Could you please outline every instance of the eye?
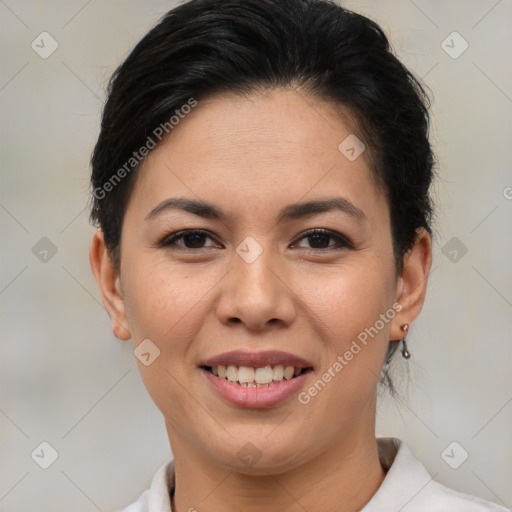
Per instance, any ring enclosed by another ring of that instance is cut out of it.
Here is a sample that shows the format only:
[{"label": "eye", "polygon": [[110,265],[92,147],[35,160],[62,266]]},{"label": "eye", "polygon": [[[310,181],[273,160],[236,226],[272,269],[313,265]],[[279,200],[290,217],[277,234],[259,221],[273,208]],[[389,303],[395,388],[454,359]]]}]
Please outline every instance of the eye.
[{"label": "eye", "polygon": [[[201,250],[219,246],[206,230],[183,230],[166,235],[158,244],[159,247],[182,250],[188,252],[197,252]],[[292,246],[303,247],[312,251],[317,251],[324,252],[332,250],[339,250],[349,248],[353,248],[352,244],[343,236],[337,233],[324,229],[313,229],[304,233]],[[301,246],[297,243],[306,239],[310,243],[310,248]],[[204,245],[207,239],[212,240],[213,244],[209,245]]]},{"label": "eye", "polygon": [[[310,245],[309,249],[313,251],[319,251],[324,252],[332,250],[339,250],[349,248],[353,248],[352,244],[343,236],[337,233],[324,229],[313,229],[304,233],[298,240],[299,241],[307,239]],[[334,241],[334,243],[330,243],[330,241]]]},{"label": "eye", "polygon": [[210,247],[220,247],[215,244],[208,246],[204,245],[206,239],[214,240],[206,231],[200,230],[184,230],[167,235],[158,243],[159,247],[174,248],[178,248],[190,252],[197,252],[198,250]]}]

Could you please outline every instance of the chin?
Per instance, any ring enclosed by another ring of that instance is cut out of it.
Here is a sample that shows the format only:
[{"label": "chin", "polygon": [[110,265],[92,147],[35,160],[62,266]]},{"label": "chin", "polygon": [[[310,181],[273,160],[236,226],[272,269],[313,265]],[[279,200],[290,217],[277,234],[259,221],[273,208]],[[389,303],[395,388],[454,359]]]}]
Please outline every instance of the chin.
[{"label": "chin", "polygon": [[228,470],[242,474],[254,476],[262,476],[270,474],[280,474],[299,466],[306,457],[304,453],[299,451],[307,445],[303,438],[298,437],[295,441],[292,435],[283,435],[276,438],[266,434],[261,436],[248,432],[239,436],[230,437],[228,442],[223,444],[222,448],[212,451],[210,446],[208,450],[214,463],[225,466]]}]

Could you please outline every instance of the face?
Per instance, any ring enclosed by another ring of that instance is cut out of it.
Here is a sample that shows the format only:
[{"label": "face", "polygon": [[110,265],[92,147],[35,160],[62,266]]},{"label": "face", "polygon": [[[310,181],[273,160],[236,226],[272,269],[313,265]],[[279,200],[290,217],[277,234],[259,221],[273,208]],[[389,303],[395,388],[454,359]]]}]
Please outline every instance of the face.
[{"label": "face", "polygon": [[[248,97],[222,95],[201,102],[146,159],[127,207],[122,233],[120,276],[112,277],[114,299],[105,296],[105,278],[98,277],[111,315],[137,348],[144,339],[147,365],[137,361],[147,390],[163,414],[175,456],[183,447],[209,463],[248,472],[281,472],[374,435],[376,386],[389,340],[402,338],[399,325],[413,320],[422,304],[424,288],[417,285],[428,271],[428,247],[414,260],[415,249],[402,275],[396,275],[387,199],[373,178],[364,154],[349,160],[338,147],[353,131],[333,105],[295,91],[277,90]],[[260,459],[253,468],[246,456]],[[250,381],[249,387],[228,379]],[[255,385],[254,379],[268,385]]]}]

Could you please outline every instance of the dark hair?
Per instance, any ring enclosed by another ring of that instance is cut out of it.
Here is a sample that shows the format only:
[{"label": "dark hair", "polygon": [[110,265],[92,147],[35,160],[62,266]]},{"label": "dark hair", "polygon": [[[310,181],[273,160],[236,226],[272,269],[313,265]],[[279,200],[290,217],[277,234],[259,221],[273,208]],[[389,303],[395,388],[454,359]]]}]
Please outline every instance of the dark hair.
[{"label": "dark hair", "polygon": [[402,269],[403,258],[415,241],[417,229],[423,227],[431,234],[432,207],[428,190],[433,177],[434,156],[429,141],[429,99],[421,85],[393,54],[386,36],[377,24],[328,0],[191,0],[169,11],[153,29],[140,41],[111,78],[99,136],[91,161],[93,193],[91,219],[102,228],[113,263],[120,270],[120,239],[124,213],[133,187],[141,158],[137,151],[166,140],[155,135],[159,127],[171,126],[170,119],[180,113],[183,107],[215,93],[230,92],[245,94],[281,87],[296,88],[344,107],[355,122],[358,135],[367,147],[364,157],[369,158],[374,176],[388,198],[394,253],[398,271]]}]

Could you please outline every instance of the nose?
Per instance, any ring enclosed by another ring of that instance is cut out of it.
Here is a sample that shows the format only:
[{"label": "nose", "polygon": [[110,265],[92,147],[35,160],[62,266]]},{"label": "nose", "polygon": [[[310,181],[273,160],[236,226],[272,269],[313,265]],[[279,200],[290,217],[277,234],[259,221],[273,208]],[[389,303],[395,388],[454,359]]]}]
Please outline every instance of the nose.
[{"label": "nose", "polygon": [[275,325],[288,326],[295,320],[296,312],[294,294],[275,261],[267,258],[264,251],[256,260],[249,263],[235,253],[233,260],[233,265],[223,282],[221,297],[217,304],[217,315],[220,321],[226,325],[243,324],[248,329],[254,331],[261,331]]}]

